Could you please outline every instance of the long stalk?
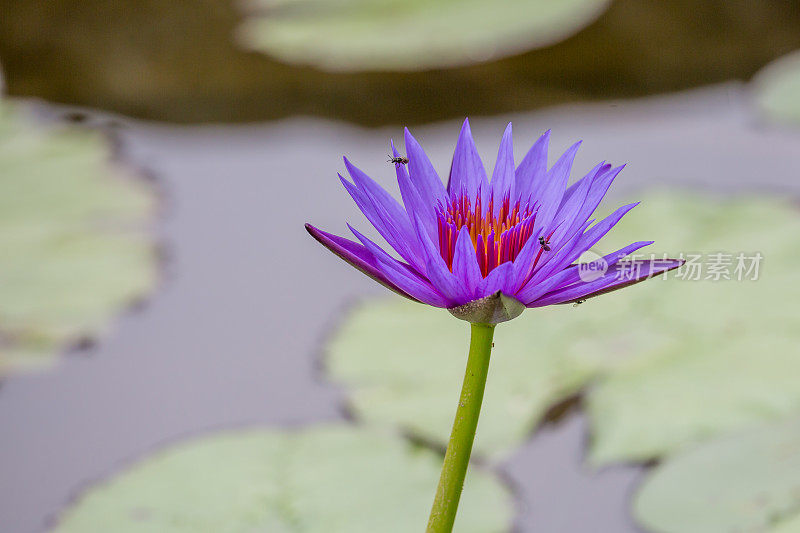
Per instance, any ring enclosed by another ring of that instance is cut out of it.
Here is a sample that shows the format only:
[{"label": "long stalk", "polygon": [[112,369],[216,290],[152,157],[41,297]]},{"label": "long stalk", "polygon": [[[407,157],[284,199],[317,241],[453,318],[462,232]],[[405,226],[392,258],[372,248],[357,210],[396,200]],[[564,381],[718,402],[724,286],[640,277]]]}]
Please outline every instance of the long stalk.
[{"label": "long stalk", "polygon": [[427,528],[427,533],[450,533],[452,530],[468,466],[481,407],[488,370],[494,330],[495,325],[472,324],[469,355],[459,403],[456,414]]}]

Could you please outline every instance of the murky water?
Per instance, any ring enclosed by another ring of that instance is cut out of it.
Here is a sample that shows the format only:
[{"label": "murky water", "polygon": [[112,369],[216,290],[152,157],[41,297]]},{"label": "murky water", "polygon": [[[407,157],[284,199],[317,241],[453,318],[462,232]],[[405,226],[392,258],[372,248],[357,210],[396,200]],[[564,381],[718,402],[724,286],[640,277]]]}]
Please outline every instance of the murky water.
[{"label": "murky water", "polygon": [[405,123],[417,124],[460,117],[524,111],[567,102],[661,94],[732,80],[746,81],[769,62],[800,47],[800,13],[795,0],[764,0],[744,2],[721,0],[614,0],[604,13],[582,31],[554,45],[499,60],[461,68],[408,72],[327,73],[310,67],[288,65],[237,47],[233,37],[242,17],[235,0],[139,0],[135,2],[30,0],[0,2],[0,53],[9,93],[116,111],[142,118],[183,122],[250,122],[306,114],[374,125]]}]

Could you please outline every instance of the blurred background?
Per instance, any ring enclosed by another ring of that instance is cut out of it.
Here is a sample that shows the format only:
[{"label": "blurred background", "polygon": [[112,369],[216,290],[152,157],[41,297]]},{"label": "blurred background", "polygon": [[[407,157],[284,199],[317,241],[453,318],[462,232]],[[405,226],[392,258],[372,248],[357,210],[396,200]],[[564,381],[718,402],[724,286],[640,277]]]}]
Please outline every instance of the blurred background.
[{"label": "blurred background", "polygon": [[800,279],[794,266],[800,259],[800,2],[787,0],[509,0],[498,3],[458,0],[24,1],[0,1],[0,532],[387,532],[420,530],[426,522],[467,353],[464,325],[442,312],[400,302],[318,246],[302,229],[305,221],[344,236],[347,222],[368,226],[336,179],[345,154],[398,198],[387,142],[409,125],[442,176],[446,174],[461,121],[468,115],[485,167],[491,168],[505,123],[513,121],[517,162],[543,131],[552,128],[551,161],[576,139],[585,140],[572,173],[580,177],[601,160],[628,164],[602,208],[607,212],[631,198],[643,202],[597,250],[605,253],[636,240],[656,240],[648,252],[693,258],[696,266],[581,305],[529,311],[499,331],[475,453],[456,532],[800,532]]}]

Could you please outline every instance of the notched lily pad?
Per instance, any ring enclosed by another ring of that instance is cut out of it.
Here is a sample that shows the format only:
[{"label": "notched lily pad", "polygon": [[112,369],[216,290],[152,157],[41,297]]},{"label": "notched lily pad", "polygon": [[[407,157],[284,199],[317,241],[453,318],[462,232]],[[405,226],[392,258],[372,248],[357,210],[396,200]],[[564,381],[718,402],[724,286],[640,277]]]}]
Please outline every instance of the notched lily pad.
[{"label": "notched lily pad", "polygon": [[[341,424],[300,430],[247,430],[214,435],[175,445],[150,457],[116,477],[89,490],[61,518],[56,533],[127,533],[150,532],[169,533],[314,532],[384,533],[416,531],[424,528],[438,479],[441,457],[436,453],[412,445],[397,436]],[[473,467],[468,476],[456,525],[458,531],[480,533],[507,531],[513,514],[509,494],[493,476]]]},{"label": "notched lily pad", "polygon": [[396,0],[252,0],[245,5],[250,16],[240,29],[239,40],[246,46],[291,63],[308,64],[328,70],[416,70],[457,66],[493,59],[555,43],[573,34],[591,22],[605,10],[609,0],[516,0],[504,2],[501,9],[493,4],[476,0],[402,1]]},{"label": "notched lily pad", "polygon": [[102,135],[69,127],[42,127],[29,123],[13,103],[0,99],[0,375],[16,369],[40,366],[49,362],[58,351],[84,338],[94,336],[105,327],[109,317],[129,302],[142,295],[154,284],[155,275],[154,247],[146,230],[154,205],[152,191],[129,170],[111,162],[109,143]]},{"label": "notched lily pad", "polygon": [[639,522],[651,531],[661,533],[718,533],[797,532],[800,507],[800,418],[793,419],[769,426],[759,426],[706,443],[672,457],[653,471],[642,486],[635,499],[635,514]]}]

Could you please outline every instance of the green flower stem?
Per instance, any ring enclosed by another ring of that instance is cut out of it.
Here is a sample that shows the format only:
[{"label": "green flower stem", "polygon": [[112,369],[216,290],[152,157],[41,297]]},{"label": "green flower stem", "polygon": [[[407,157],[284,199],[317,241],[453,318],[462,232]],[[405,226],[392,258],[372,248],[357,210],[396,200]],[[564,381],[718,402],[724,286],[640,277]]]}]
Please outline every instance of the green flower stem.
[{"label": "green flower stem", "polygon": [[489,363],[495,325],[472,324],[470,348],[461,394],[443,465],[439,483],[427,527],[427,533],[448,533],[452,531],[470,457],[483,398]]}]

